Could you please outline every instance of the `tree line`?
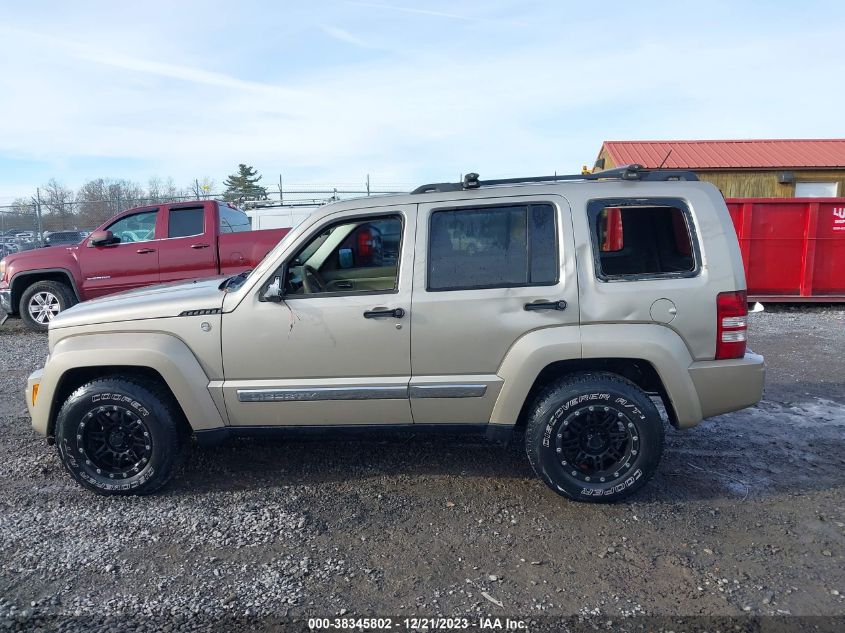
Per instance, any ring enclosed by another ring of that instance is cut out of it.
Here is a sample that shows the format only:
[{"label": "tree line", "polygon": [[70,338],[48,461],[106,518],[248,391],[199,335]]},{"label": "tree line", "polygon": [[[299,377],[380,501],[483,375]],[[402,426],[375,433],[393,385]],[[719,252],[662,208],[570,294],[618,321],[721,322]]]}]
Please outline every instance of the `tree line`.
[{"label": "tree line", "polygon": [[[77,229],[89,229],[94,228],[108,218],[130,207],[195,199],[206,199],[220,196],[215,190],[215,181],[208,177],[197,179],[186,187],[178,187],[172,178],[151,177],[145,186],[127,179],[101,178],[90,180],[75,190],[52,178],[38,190],[45,230]],[[259,185],[261,177],[253,167],[240,163],[237,172],[228,176],[224,182],[225,190],[221,195],[225,200],[233,202],[267,199],[267,190]],[[20,216],[31,216],[35,213],[36,196],[30,198],[16,198],[4,211]]]}]

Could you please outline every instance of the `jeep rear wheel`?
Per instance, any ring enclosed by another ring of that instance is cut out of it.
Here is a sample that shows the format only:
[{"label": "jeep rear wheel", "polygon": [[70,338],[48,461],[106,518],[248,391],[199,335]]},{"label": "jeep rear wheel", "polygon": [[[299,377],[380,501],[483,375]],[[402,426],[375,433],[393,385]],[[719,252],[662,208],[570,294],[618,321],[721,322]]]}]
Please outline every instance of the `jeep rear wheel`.
[{"label": "jeep rear wheel", "polygon": [[77,389],[62,406],[56,422],[56,443],[61,460],[68,471],[84,487],[104,495],[148,494],[156,491],[169,481],[184,454],[185,434],[181,432],[179,414],[171,398],[158,385],[121,377],[111,377],[93,381]]},{"label": "jeep rear wheel", "polygon": [[53,281],[40,281],[31,285],[23,292],[19,305],[19,315],[29,329],[40,331],[46,331],[51,320],[62,311],[70,307],[76,303],[73,291],[64,283]]},{"label": "jeep rear wheel", "polygon": [[649,396],[631,382],[615,374],[589,373],[575,375],[559,380],[542,391],[535,402],[526,426],[526,448],[530,462],[535,472],[544,482],[561,495],[580,501],[605,502],[620,500],[640,489],[656,471],[662,454],[664,439],[663,421]]}]

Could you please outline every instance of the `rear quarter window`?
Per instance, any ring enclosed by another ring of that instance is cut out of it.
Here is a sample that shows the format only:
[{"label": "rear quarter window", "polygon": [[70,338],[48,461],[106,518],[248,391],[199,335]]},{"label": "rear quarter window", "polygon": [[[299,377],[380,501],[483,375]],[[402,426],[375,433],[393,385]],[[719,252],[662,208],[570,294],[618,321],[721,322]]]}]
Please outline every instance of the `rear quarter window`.
[{"label": "rear quarter window", "polygon": [[699,249],[690,210],[685,201],[678,199],[608,199],[590,201],[587,208],[592,238],[596,275],[603,280],[653,279],[696,276],[699,272]]},{"label": "rear quarter window", "polygon": [[223,204],[218,204],[219,214],[219,228],[221,233],[228,233],[245,232],[251,230],[251,224],[250,219],[242,210],[235,209]]}]

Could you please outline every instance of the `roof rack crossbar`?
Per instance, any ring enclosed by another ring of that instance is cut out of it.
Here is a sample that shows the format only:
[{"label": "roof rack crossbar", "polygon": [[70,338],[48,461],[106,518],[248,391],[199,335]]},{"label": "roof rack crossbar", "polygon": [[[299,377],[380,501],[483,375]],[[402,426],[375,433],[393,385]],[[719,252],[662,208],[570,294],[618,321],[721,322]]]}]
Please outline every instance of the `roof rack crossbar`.
[{"label": "roof rack crossbar", "polygon": [[413,190],[412,194],[459,191],[487,186],[530,183],[569,181],[625,180],[636,181],[699,181],[698,176],[694,172],[683,170],[659,169],[646,169],[637,164],[633,164],[594,173],[564,175],[521,177],[485,180],[479,180],[477,174],[471,173],[466,175],[462,183],[434,183],[423,185]]}]

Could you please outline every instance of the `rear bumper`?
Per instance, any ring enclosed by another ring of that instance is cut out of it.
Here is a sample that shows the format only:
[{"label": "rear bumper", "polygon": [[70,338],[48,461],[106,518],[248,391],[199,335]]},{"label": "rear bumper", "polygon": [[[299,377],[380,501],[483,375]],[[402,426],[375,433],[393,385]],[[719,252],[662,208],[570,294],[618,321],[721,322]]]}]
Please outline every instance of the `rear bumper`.
[{"label": "rear bumper", "polygon": [[742,409],[756,404],[762,398],[765,380],[765,364],[762,356],[749,351],[740,359],[696,362],[689,366],[689,374],[697,393],[703,418],[710,417]]}]

